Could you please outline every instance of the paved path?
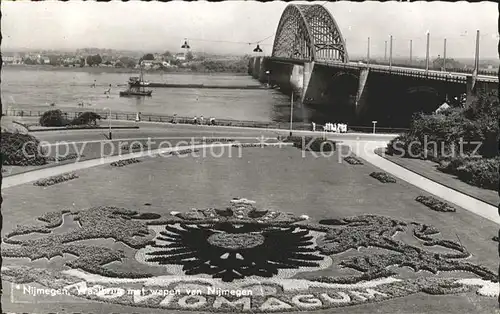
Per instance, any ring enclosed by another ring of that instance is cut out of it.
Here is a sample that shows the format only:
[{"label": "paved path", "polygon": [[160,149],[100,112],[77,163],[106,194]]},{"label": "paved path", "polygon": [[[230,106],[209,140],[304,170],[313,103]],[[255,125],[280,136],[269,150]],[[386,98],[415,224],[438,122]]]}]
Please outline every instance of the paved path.
[{"label": "paved path", "polygon": [[355,154],[375,166],[419,188],[437,196],[451,203],[453,203],[465,209],[500,225],[500,216],[496,207],[466,195],[440,184],[421,176],[398,165],[378,155],[374,151],[375,149],[386,146],[387,142],[377,141],[379,142],[366,142],[344,141],[343,144],[348,145]]}]

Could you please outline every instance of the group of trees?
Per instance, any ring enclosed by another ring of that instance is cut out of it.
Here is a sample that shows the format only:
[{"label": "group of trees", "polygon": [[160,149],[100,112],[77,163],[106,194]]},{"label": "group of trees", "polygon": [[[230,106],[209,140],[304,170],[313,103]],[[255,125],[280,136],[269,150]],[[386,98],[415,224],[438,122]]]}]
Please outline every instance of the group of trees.
[{"label": "group of trees", "polygon": [[86,61],[86,63],[90,66],[98,65],[102,63],[102,57],[98,54],[94,55],[91,55],[87,56]]},{"label": "group of trees", "polygon": [[387,145],[387,153],[401,157],[427,159],[438,163],[438,170],[456,175],[460,179],[470,184],[486,188],[496,189],[499,183],[498,170],[500,159],[498,155],[498,138],[499,126],[498,121],[500,104],[496,93],[483,93],[468,108],[452,107],[439,113],[429,114],[420,113],[414,116],[412,123],[408,132],[396,138]]},{"label": "group of trees", "polygon": [[58,109],[56,110],[50,110],[46,112],[40,117],[39,122],[41,126],[50,127],[57,127],[75,125],[85,125],[96,124],[96,120],[101,120],[101,116],[99,114],[92,112],[85,112],[81,113],[73,119],[68,119],[67,115],[62,112],[62,111]]}]

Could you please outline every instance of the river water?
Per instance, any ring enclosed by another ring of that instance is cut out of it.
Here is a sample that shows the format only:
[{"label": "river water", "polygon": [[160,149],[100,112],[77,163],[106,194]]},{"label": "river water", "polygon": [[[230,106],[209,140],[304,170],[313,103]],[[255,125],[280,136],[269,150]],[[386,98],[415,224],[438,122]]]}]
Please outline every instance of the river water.
[{"label": "river water", "polygon": [[[1,81],[3,110],[9,109],[42,111],[56,108],[69,111],[79,111],[78,103],[83,102],[86,109],[99,112],[109,108],[113,111],[153,113],[167,115],[175,114],[188,117],[198,115],[211,116],[223,119],[249,120],[266,122],[273,121],[289,121],[290,98],[276,90],[167,88],[151,88],[153,92],[152,97],[133,98],[119,97],[119,91],[126,89],[126,83],[130,76],[138,76],[138,73],[96,73],[84,72],[67,69],[60,71],[39,70],[22,67],[3,67]],[[248,75],[217,74],[213,75],[206,74],[162,73],[147,73],[145,79],[151,82],[160,82],[176,84],[200,84],[242,86],[260,84]],[[302,109],[294,113],[294,121],[308,121]],[[104,94],[111,84],[110,96]],[[55,103],[55,107],[50,107],[50,103]],[[96,88],[91,87],[95,80]]]}]

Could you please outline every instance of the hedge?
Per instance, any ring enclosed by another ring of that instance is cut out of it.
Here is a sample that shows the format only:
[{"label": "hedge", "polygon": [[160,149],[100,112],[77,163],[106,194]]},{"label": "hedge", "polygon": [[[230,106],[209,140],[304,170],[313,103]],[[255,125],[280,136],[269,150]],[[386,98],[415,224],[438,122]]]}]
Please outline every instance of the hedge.
[{"label": "hedge", "polygon": [[460,157],[449,159],[442,159],[439,163],[437,169],[443,172],[455,175],[461,180],[469,184],[483,188],[494,190],[497,190],[500,182],[498,173],[500,162],[500,157],[486,159],[486,158],[469,157]]},{"label": "hedge", "polygon": [[66,117],[62,112],[62,111],[58,109],[56,110],[50,110],[43,113],[39,120],[39,124],[42,126],[49,127],[57,127],[66,126],[70,124],[70,123]]},{"label": "hedge", "polygon": [[44,165],[48,163],[47,155],[45,149],[39,147],[40,143],[38,139],[28,134],[23,134],[16,132],[15,133],[3,131],[1,135],[0,148],[2,165],[25,166],[33,166]]}]

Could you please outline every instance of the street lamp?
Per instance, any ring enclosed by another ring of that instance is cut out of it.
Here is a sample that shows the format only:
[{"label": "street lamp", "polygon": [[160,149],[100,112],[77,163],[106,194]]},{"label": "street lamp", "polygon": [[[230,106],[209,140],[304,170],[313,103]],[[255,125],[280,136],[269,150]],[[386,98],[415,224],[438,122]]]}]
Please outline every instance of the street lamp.
[{"label": "street lamp", "polygon": [[370,37],[368,37],[367,50],[367,65],[371,64],[370,63]]},{"label": "street lamp", "polygon": [[444,44],[443,59],[443,71],[446,71],[446,55],[447,41],[445,37],[444,39]]},{"label": "street lamp", "polygon": [[430,33],[431,32],[427,31],[427,36],[426,53],[426,74],[429,70],[429,66],[430,50]]},{"label": "street lamp", "polygon": [[103,110],[108,110],[108,115],[107,120],[108,118],[109,134],[109,140],[112,140],[111,122],[111,109],[109,108],[103,108]]},{"label": "street lamp", "polygon": [[293,103],[294,94],[292,89],[291,99],[291,103],[290,120],[290,128],[289,135],[292,136],[292,132],[293,118],[293,109],[294,101]]},{"label": "street lamp", "polygon": [[390,51],[389,62],[389,66],[390,70],[392,66],[392,60],[393,44],[393,37],[394,36],[390,35]]},{"label": "street lamp", "polygon": [[263,51],[257,43],[257,45],[255,49],[254,47],[253,52],[259,52],[257,53],[263,52]]},{"label": "street lamp", "polygon": [[268,78],[268,87],[272,86],[270,84],[270,73],[272,73],[268,70],[265,72]]},{"label": "street lamp", "polygon": [[187,38],[185,38],[185,42],[184,43],[181,47],[183,49],[190,49],[190,47],[188,43]]},{"label": "street lamp", "polygon": [[376,120],[372,121],[373,125],[373,134],[375,134],[375,131],[376,125],[378,121],[374,121]]}]

